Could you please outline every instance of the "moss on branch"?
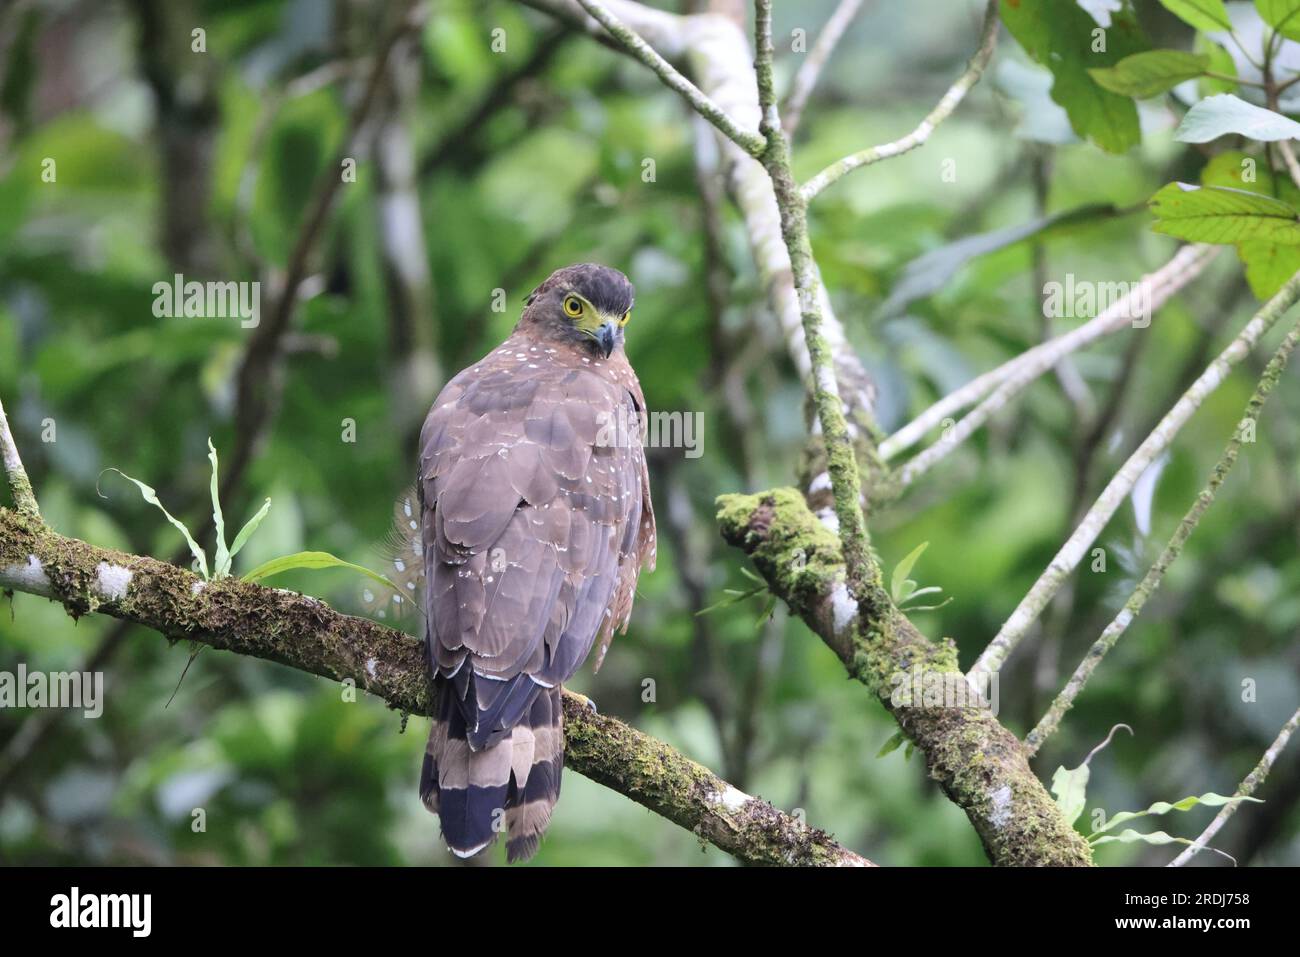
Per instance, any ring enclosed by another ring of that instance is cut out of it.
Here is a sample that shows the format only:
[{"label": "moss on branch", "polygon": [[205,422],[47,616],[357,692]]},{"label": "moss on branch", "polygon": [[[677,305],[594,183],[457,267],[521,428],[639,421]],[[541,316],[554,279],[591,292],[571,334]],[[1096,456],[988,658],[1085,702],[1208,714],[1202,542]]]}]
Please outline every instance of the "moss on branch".
[{"label": "moss on branch", "polygon": [[837,844],[830,835],[779,811],[767,802],[742,793],[709,770],[666,745],[612,718],[594,714],[573,696],[565,699],[566,762],[580,766],[583,774],[624,794],[696,834],[701,840],[731,851],[749,864],[820,866],[862,866],[871,863]]},{"label": "moss on branch", "polygon": [[858,603],[848,592],[845,567],[837,537],[809,509],[800,491],[788,487],[754,495],[728,495],[718,498],[718,519],[723,539],[747,552],[774,592],[829,645],[853,677],[865,684],[893,715],[906,735],[924,755],[930,774],[971,820],[991,861],[1001,865],[1078,866],[1092,864],[1087,843],[1059,813],[1057,806],[1030,768],[1022,745],[977,698],[962,698],[959,703],[934,703],[898,692],[913,688],[915,675],[937,687],[966,688],[952,641],[936,644],[925,638],[893,604],[883,583],[879,563],[873,561]]},{"label": "moss on branch", "polygon": [[[73,617],[98,612],[148,627],[173,640],[195,640],[216,648],[272,661],[338,681],[351,681],[400,711],[430,715],[432,702],[421,642],[371,620],[344,615],[310,596],[230,579],[208,582],[187,570],[150,558],[104,549],[53,532],[38,519],[0,507],[0,589],[27,592],[60,601]],[[565,693],[566,761],[569,767],[625,795],[749,864],[866,865],[871,863],[835,842],[828,834],[735,789],[703,766],[613,718],[594,714],[580,699]]]}]

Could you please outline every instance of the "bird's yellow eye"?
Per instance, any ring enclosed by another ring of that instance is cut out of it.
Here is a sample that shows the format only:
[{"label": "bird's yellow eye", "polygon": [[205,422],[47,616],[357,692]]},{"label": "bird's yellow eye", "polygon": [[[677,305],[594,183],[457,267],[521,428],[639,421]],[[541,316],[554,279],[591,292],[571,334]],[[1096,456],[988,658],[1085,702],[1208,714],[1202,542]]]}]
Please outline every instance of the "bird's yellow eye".
[{"label": "bird's yellow eye", "polygon": [[626,311],[619,320],[619,326],[626,326],[630,318],[630,309],[627,313]]},{"label": "bird's yellow eye", "polygon": [[576,318],[580,316],[583,310],[582,303],[577,297],[569,296],[564,301],[563,307],[566,315]]}]

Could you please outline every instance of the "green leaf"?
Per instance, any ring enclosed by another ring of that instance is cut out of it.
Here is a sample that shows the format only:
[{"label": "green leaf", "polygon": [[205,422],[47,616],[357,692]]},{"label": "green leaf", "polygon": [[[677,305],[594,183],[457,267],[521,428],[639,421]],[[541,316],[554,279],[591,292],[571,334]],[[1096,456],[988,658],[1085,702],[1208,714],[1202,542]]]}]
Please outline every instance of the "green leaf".
[{"label": "green leaf", "polygon": [[910,613],[937,610],[942,608],[951,603],[955,599],[951,597],[935,604],[923,605],[913,605],[909,604],[905,610]]},{"label": "green leaf", "polygon": [[1200,181],[1203,186],[1223,187],[1256,193],[1294,203],[1300,196],[1300,191],[1295,190],[1288,177],[1284,177],[1275,184],[1272,174],[1263,158],[1251,156],[1240,150],[1230,150],[1214,156],[1201,171]]},{"label": "green leaf", "polygon": [[[942,588],[938,586],[929,586],[927,587],[913,590],[909,588],[907,594],[900,599],[896,599],[896,604],[910,613],[915,612],[937,610],[945,606],[955,600],[951,597],[934,604],[919,605],[912,602],[924,595],[937,594],[942,593]],[[909,579],[905,584],[915,587],[915,583]]]},{"label": "green leaf", "polygon": [[1255,240],[1264,240],[1292,245],[1300,244],[1300,219],[1295,208],[1285,202],[1245,190],[1210,186],[1202,187],[1176,182],[1165,186],[1150,199],[1150,206],[1158,221],[1153,226],[1154,231],[1193,241],[1224,244]]},{"label": "green leaf", "polygon": [[1114,66],[1127,57],[1145,50],[1149,47],[1128,1],[1112,12],[1110,28],[1103,30],[1078,4],[1051,0],[1001,0],[1001,15],[1010,33],[1034,60],[1053,72],[1052,99],[1066,110],[1073,130],[1081,137],[1088,137],[1109,152],[1121,153],[1140,142],[1141,134],[1136,106],[1131,98],[1104,89],[1088,74],[1090,69]]},{"label": "green leaf", "polygon": [[1144,811],[1118,813],[1108,820],[1106,824],[1096,830],[1089,840],[1097,843],[1093,838],[1110,830],[1119,824],[1141,817],[1151,815],[1161,815],[1174,811],[1186,811],[1198,805],[1217,807],[1243,800],[1264,803],[1258,799],[1247,797],[1226,797],[1213,792],[1209,792],[1200,796],[1190,796],[1174,803],[1156,802]]},{"label": "green leaf", "polygon": [[[915,563],[928,546],[929,542],[925,541],[916,547],[895,566],[891,578],[890,590],[895,602],[902,600],[907,577]],[[916,583],[912,581],[912,588],[915,588]]]},{"label": "green leaf", "polygon": [[[1300,210],[1300,191],[1286,174],[1276,178],[1264,163],[1239,151],[1228,151],[1214,157],[1201,172],[1201,184],[1241,189],[1271,197],[1276,196]],[[1300,269],[1300,245],[1278,243],[1262,240],[1249,240],[1237,244],[1237,254],[1244,266],[1247,280],[1253,294],[1262,302],[1270,298]]]},{"label": "green leaf", "polygon": [[229,573],[231,558],[225,539],[224,519],[219,499],[218,462],[217,452],[209,436],[208,444],[211,467],[210,492],[212,505],[216,545],[213,569],[213,577],[217,579],[223,578]]},{"label": "green leaf", "polygon": [[[1131,829],[1127,829],[1118,835],[1107,835],[1099,838],[1091,844],[1095,847],[1102,844],[1116,842],[1128,844],[1139,842],[1157,846],[1172,844],[1191,846],[1196,842],[1188,839],[1172,836],[1162,831],[1143,833]],[[1228,854],[1206,845],[1201,850],[1210,850],[1227,858],[1236,864],[1235,858]]]},{"label": "green leaf", "polygon": [[943,592],[941,586],[929,586],[927,587],[918,589],[911,591],[908,597],[909,599],[914,599],[927,594],[935,594]]},{"label": "green leaf", "polygon": [[1223,0],[1160,0],[1163,6],[1180,19],[1199,30],[1211,32],[1232,30],[1232,25],[1227,13]]},{"label": "green leaf", "polygon": [[362,566],[347,562],[327,552],[315,551],[304,551],[270,560],[259,566],[242,576],[242,581],[255,582],[294,569],[346,568],[366,576],[401,595],[401,589],[387,578]]},{"label": "green leaf", "polygon": [[106,470],[115,472],[136,485],[139,489],[144,500],[158,508],[172,525],[179,530],[184,537],[199,567],[203,578],[208,580],[209,572],[205,552],[194,539],[185,525],[171,515],[161,503],[157,496],[155,489],[115,468]]},{"label": "green leaf", "polygon": [[1237,253],[1245,268],[1245,274],[1252,293],[1257,299],[1264,301],[1275,295],[1288,280],[1300,270],[1300,245],[1286,245],[1261,241],[1250,241],[1238,244]]},{"label": "green leaf", "polygon": [[1300,0],[1255,0],[1255,7],[1263,21],[1287,39],[1300,41]]},{"label": "green leaf", "polygon": [[1089,69],[1089,73],[1097,83],[1106,89],[1122,95],[1143,99],[1161,95],[1180,83],[1198,77],[1209,68],[1210,59],[1208,55],[1172,50],[1155,50],[1132,55],[1122,60],[1114,67]]},{"label": "green leaf", "polygon": [[271,505],[271,500],[268,496],[260,508],[239,531],[230,549],[229,555],[231,560],[237,555],[268,513]]},{"label": "green leaf", "polygon": [[1060,765],[1053,774],[1051,789],[1058,807],[1068,822],[1073,823],[1083,811],[1086,804],[1086,790],[1090,775],[1090,768],[1085,764],[1072,770]]},{"label": "green leaf", "polygon": [[900,731],[891,736],[882,746],[876,755],[877,759],[882,758],[896,750],[905,743],[906,739],[903,733]]},{"label": "green leaf", "polygon": [[1093,842],[1094,846],[1110,842],[1131,843],[1140,842],[1152,845],[1164,845],[1175,843],[1189,845],[1193,843],[1191,840],[1172,836],[1162,831],[1143,833],[1129,828],[1117,835],[1110,835],[1102,837]]},{"label": "green leaf", "polygon": [[695,612],[696,617],[727,607],[740,603],[762,594],[768,589],[765,581],[762,586],[747,590],[732,589],[728,588],[722,590],[728,597]]},{"label": "green leaf", "polygon": [[1174,137],[1181,142],[1204,143],[1225,135],[1235,134],[1259,141],[1271,142],[1286,139],[1300,138],[1300,123],[1273,111],[1246,102],[1232,94],[1225,93],[1207,97],[1195,104],[1181,120]]}]

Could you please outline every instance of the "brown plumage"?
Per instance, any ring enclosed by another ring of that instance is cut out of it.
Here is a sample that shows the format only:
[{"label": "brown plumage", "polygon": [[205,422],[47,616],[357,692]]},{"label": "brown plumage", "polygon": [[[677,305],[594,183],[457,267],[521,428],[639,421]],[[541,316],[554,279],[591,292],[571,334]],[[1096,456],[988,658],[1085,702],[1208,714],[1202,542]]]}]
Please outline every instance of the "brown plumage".
[{"label": "brown plumage", "polygon": [[440,815],[443,836],[460,857],[478,853],[505,830],[510,861],[533,855],[558,797],[563,759],[561,684],[577,670],[599,637],[598,665],[616,629],[627,628],[640,568],[655,564],[655,528],[642,437],[645,404],[639,383],[622,349],[623,329],[632,305],[633,287],[618,271],[587,263],[557,271],[531,294],[515,331],[501,346],[451,380],[436,399],[421,432],[418,490],[425,579],[423,593],[427,646],[440,708],[428,744],[420,790],[425,804]]}]

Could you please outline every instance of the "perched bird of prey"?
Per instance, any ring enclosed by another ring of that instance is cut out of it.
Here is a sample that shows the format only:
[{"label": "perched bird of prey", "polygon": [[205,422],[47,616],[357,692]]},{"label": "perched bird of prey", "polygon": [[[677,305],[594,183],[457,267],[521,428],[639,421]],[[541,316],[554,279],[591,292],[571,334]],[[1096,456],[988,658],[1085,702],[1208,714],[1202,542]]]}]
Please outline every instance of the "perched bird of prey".
[{"label": "perched bird of prey", "polygon": [[641,387],[623,351],[624,333],[633,304],[633,286],[621,272],[600,265],[580,264],[557,270],[528,296],[521,319],[503,344],[449,381],[434,403],[421,431],[418,506],[423,555],[426,641],[439,706],[424,758],[420,796],[438,816],[449,849],[463,858],[479,853],[505,831],[510,862],[534,855],[559,795],[563,753],[561,684],[576,672],[598,638],[597,669],[616,628],[626,631],[640,569],[655,565],[655,525],[642,438],[645,404]]}]

